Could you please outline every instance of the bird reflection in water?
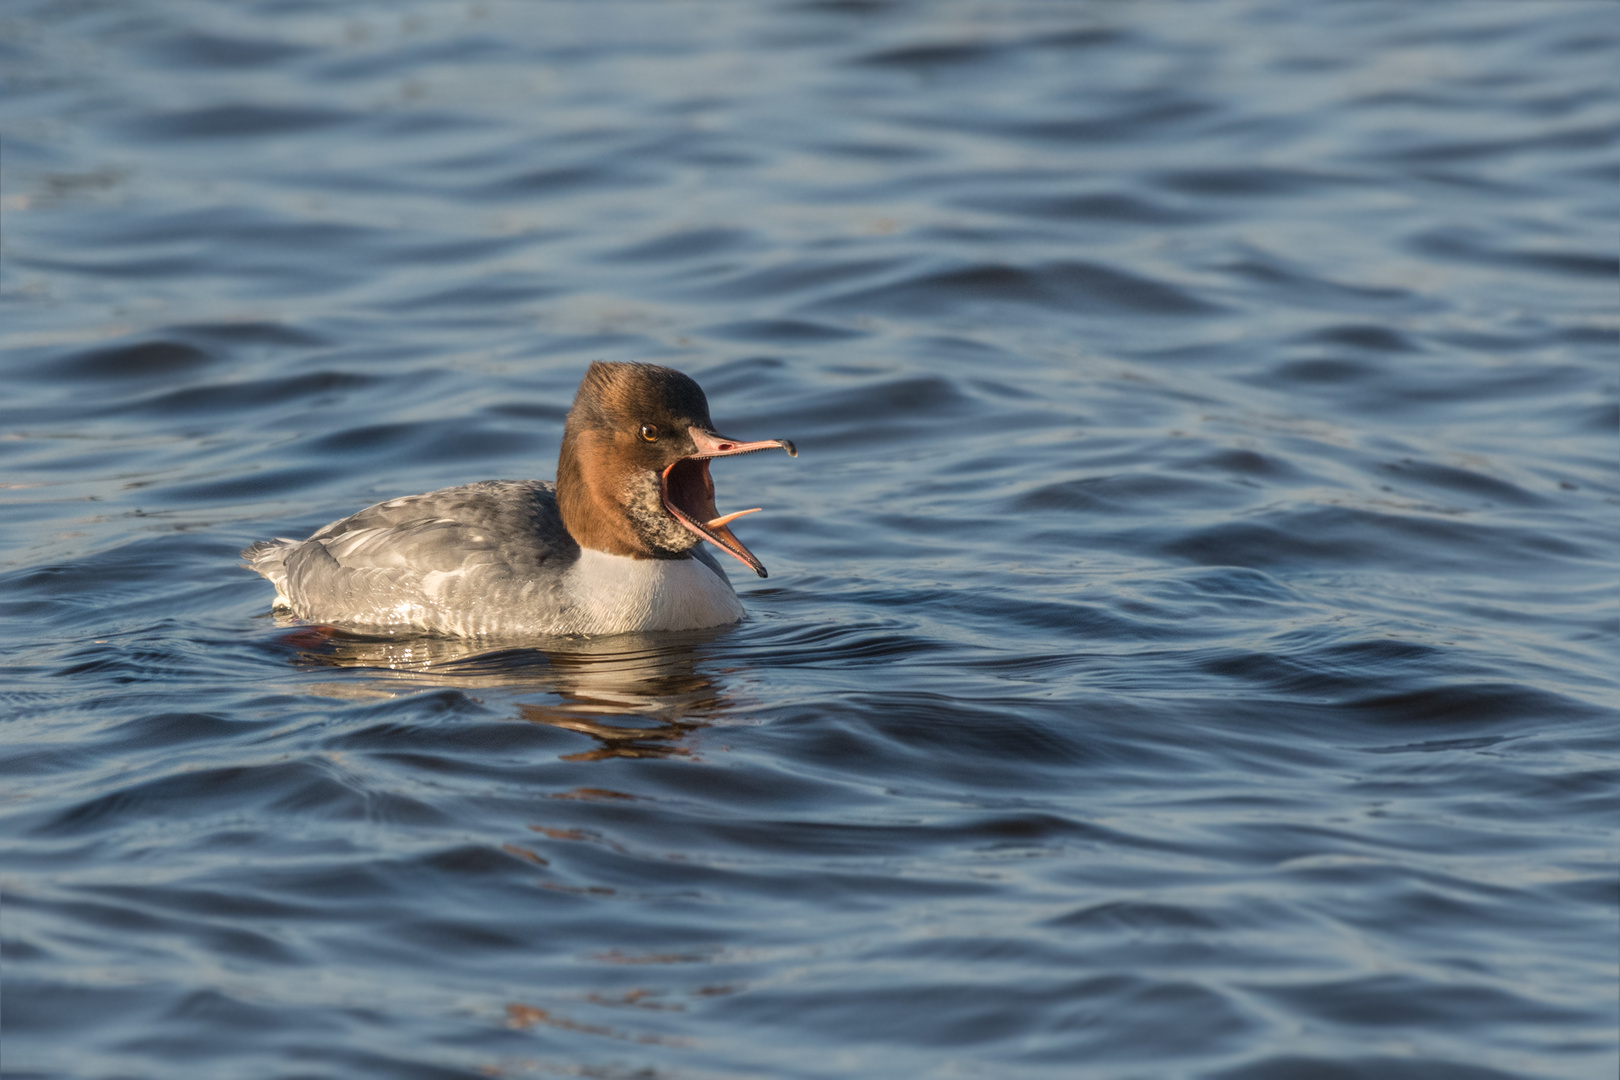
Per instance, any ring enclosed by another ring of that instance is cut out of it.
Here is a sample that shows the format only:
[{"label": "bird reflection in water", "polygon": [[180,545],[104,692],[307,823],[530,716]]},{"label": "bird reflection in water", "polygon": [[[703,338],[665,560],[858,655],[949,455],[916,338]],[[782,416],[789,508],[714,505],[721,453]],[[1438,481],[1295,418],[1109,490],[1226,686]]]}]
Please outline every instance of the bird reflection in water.
[{"label": "bird reflection in water", "polygon": [[387,697],[441,687],[473,692],[483,689],[539,691],[561,700],[517,705],[520,719],[589,735],[598,744],[590,750],[564,756],[564,760],[690,756],[692,752],[682,741],[732,707],[720,686],[699,668],[701,647],[724,633],[727,628],[590,638],[557,638],[542,646],[444,638],[389,638],[358,635],[328,626],[295,624],[289,619],[281,644],[296,650],[298,662],[372,673],[368,681],[319,684],[309,689],[342,699]]}]

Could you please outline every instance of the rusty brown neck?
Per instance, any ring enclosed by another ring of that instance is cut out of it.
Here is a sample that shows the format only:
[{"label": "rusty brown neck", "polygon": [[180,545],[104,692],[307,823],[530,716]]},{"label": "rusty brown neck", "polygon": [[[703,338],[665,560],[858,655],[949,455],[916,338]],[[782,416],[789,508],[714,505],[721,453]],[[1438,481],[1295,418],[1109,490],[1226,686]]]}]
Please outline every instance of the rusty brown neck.
[{"label": "rusty brown neck", "polygon": [[616,469],[611,436],[588,430],[566,431],[558,463],[557,503],[564,526],[581,547],[636,559],[682,559],[696,542],[663,509],[657,475]]}]

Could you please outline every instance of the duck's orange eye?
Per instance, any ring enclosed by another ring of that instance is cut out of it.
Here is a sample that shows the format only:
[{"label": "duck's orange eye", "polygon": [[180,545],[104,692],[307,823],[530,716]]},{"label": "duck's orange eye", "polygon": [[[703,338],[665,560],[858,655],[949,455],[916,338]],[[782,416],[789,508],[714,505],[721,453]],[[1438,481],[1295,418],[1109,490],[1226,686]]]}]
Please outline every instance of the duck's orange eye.
[{"label": "duck's orange eye", "polygon": [[640,427],[640,435],[645,441],[652,442],[657,440],[659,433],[657,425],[645,424]]}]

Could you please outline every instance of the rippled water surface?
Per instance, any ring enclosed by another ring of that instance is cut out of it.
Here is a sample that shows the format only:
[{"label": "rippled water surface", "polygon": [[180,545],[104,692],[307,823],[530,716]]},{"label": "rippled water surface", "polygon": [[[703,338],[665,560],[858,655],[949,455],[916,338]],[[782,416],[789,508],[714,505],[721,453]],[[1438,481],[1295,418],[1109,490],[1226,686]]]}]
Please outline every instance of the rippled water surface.
[{"label": "rippled water surface", "polygon": [[[1620,730],[1616,705],[1620,26],[1608,2],[1466,3],[360,3],[19,0],[0,8],[0,593],[4,1072],[17,1078],[332,1077],[807,1077],[1614,1078],[1618,1056]],[[477,643],[348,637],[269,616],[270,587],[237,564],[246,542],[307,531],[376,500],[482,478],[550,477],[572,388],[591,359],[660,361],[695,375],[728,435],[794,438],[802,453],[718,463],[721,508],[768,507],[736,527],[772,575],[732,574],[751,617],[725,631],[615,639]]]}]

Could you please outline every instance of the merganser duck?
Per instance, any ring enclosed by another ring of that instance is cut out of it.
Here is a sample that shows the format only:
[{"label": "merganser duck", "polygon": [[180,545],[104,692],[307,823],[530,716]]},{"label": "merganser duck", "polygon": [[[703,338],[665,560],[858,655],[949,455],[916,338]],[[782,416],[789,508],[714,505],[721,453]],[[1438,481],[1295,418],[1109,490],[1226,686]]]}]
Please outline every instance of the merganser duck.
[{"label": "merganser duck", "polygon": [[484,481],[382,502],[319,529],[308,540],[262,540],[241,552],[246,564],[276,586],[275,606],[302,619],[384,633],[409,631],[465,636],[598,635],[720,626],[741,620],[745,612],[717,560],[699,544],[706,540],[765,577],[765,567],[730,531],[728,523],[756,509],[718,515],[708,461],[778,447],[797,457],[795,445],[787,440],[738,441],[716,434],[703,389],[689,376],[663,366],[596,361],[585,374],[566,419],[555,483],[529,480]]}]

